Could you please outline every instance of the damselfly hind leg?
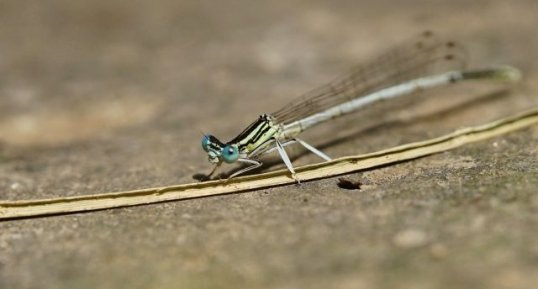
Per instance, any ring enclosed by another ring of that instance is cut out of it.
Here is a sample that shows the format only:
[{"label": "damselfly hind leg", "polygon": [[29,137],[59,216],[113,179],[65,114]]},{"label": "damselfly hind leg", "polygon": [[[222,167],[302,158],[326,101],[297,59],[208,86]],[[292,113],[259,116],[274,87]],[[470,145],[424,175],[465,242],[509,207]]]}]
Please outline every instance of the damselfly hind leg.
[{"label": "damselfly hind leg", "polygon": [[316,148],[300,139],[296,138],[294,140],[310,151],[318,156],[323,159],[327,161],[331,161],[332,159],[327,155],[321,151],[317,149]]},{"label": "damselfly hind leg", "polygon": [[275,150],[277,150],[289,171],[292,173],[292,177],[299,183],[301,182],[297,177],[293,167],[291,161],[284,148],[284,147],[294,143],[299,143],[308,150],[326,161],[330,161],[331,159],[329,156],[302,140],[297,138],[292,139],[287,141],[283,143],[275,139],[271,140],[275,142],[275,147],[266,150],[258,153],[261,154],[265,154],[273,152]]},{"label": "damselfly hind leg", "polygon": [[[317,149],[311,145],[300,139],[296,138],[295,138],[280,144],[284,147],[296,143],[302,144],[301,145],[311,152],[323,159],[327,161],[333,160],[328,156],[328,155]],[[274,147],[262,152],[261,154],[265,154],[270,153],[277,149],[276,145],[275,147]]]}]

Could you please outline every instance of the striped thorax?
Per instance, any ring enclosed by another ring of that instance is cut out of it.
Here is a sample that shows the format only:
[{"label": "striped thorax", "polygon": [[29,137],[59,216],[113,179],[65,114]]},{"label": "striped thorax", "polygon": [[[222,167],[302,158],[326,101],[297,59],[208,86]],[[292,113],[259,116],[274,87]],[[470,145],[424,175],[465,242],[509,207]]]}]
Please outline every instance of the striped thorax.
[{"label": "striped thorax", "polygon": [[276,124],[275,119],[271,116],[267,114],[263,114],[254,122],[249,125],[246,129],[233,139],[226,143],[222,143],[219,139],[211,135],[204,135],[202,142],[202,147],[208,154],[208,158],[211,163],[220,163],[224,162],[229,163],[233,163],[242,158],[249,158],[261,151],[270,146],[274,138],[278,137],[282,129],[280,125]]}]

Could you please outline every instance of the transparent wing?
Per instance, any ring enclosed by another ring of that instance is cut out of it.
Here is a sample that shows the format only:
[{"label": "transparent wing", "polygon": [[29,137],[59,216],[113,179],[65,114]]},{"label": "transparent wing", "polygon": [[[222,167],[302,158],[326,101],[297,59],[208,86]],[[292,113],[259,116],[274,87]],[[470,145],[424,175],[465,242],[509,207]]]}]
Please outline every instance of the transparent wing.
[{"label": "transparent wing", "polygon": [[351,72],[301,96],[271,115],[275,117],[279,123],[290,123],[308,116],[325,110],[336,105],[364,96],[375,91],[428,75],[454,70],[464,69],[466,64],[466,52],[464,48],[455,42],[439,40],[434,34],[428,31],[413,39],[394,48],[369,62],[354,68]]}]

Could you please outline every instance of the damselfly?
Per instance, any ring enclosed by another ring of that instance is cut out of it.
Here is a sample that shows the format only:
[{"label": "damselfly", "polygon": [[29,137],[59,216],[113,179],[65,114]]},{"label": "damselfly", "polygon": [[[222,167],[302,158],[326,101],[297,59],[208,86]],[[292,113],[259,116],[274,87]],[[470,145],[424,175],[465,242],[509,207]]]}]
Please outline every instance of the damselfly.
[{"label": "damselfly", "polygon": [[209,162],[216,165],[208,177],[210,177],[222,163],[242,163],[248,165],[232,174],[230,178],[252,170],[261,166],[260,156],[276,150],[294,179],[299,181],[289,157],[284,147],[293,143],[297,143],[326,161],[332,160],[329,156],[297,137],[304,130],[329,120],[358,110],[378,101],[409,95],[422,90],[468,80],[486,79],[504,81],[517,81],[520,77],[520,72],[513,67],[505,66],[472,70],[466,70],[466,53],[463,47],[453,42],[444,42],[439,40],[430,32],[425,32],[418,37],[391,50],[370,62],[353,69],[350,73],[314,90],[300,97],[274,113],[262,115],[235,138],[225,143],[211,135],[204,135],[202,139],[202,148],[207,152]]}]

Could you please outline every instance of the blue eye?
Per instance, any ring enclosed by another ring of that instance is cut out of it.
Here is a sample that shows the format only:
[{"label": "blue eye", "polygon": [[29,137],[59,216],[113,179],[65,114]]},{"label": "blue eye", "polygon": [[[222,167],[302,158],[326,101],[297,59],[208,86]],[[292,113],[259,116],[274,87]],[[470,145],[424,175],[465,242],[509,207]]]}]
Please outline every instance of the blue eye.
[{"label": "blue eye", "polygon": [[223,160],[227,163],[232,163],[236,161],[239,157],[238,147],[231,145],[227,145],[223,148],[222,152],[222,156]]},{"label": "blue eye", "polygon": [[203,150],[207,152],[209,151],[209,146],[211,142],[209,136],[205,135],[204,135],[201,142],[202,146]]}]

